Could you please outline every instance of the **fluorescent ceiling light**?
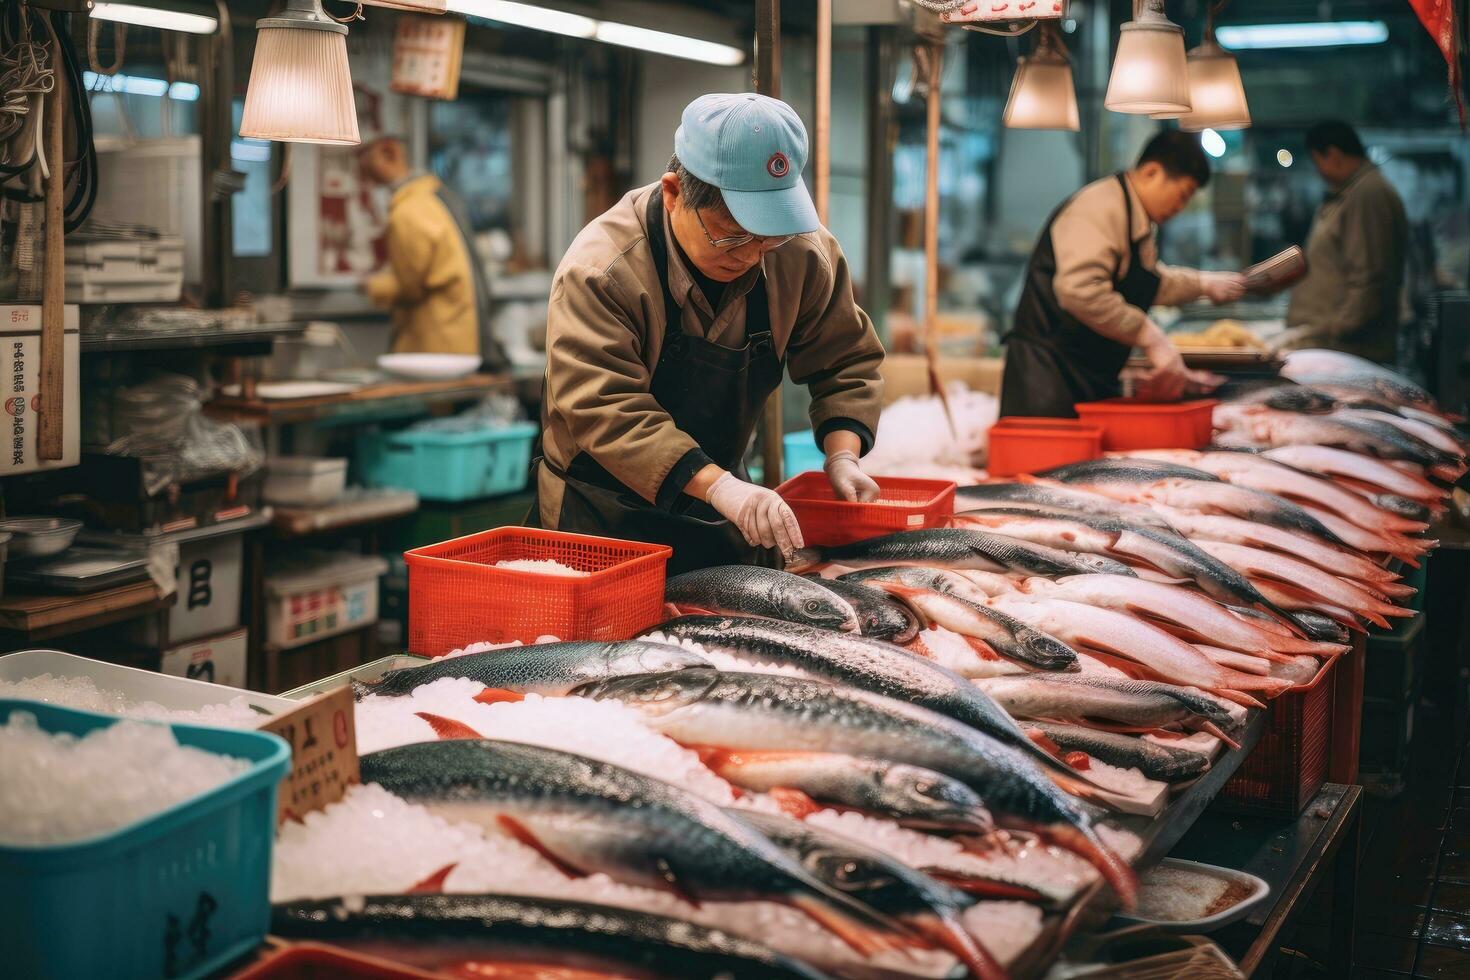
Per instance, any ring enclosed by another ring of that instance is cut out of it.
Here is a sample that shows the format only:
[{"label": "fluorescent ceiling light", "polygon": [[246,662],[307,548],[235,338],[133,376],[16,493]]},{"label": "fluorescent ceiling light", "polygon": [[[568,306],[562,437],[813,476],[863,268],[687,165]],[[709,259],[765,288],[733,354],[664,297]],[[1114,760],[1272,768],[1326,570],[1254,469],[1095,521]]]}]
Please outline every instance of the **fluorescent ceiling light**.
[{"label": "fluorescent ceiling light", "polygon": [[448,9],[454,12],[489,20],[579,38],[593,38],[599,23],[590,17],[507,0],[449,0]]},{"label": "fluorescent ceiling light", "polygon": [[1211,156],[1218,159],[1225,155],[1227,148],[1224,138],[1212,128],[1206,128],[1200,134],[1200,139],[1203,149]]},{"label": "fluorescent ceiling light", "polygon": [[93,18],[132,25],[204,35],[216,33],[218,23],[215,17],[173,9],[114,2],[97,2],[90,11]]},{"label": "fluorescent ceiling light", "polygon": [[602,42],[716,65],[729,66],[741,64],[745,59],[745,52],[732,46],[615,22],[604,21],[597,24],[596,39]]},{"label": "fluorescent ceiling light", "polygon": [[1389,33],[1386,23],[1382,21],[1337,21],[1223,26],[1217,27],[1216,36],[1221,45],[1234,50],[1319,47],[1378,44],[1387,41]]},{"label": "fluorescent ceiling light", "polygon": [[90,92],[120,92],[125,94],[160,97],[165,95],[179,101],[198,101],[200,90],[197,84],[177,81],[171,84],[165,80],[146,77],[117,74],[103,75],[86,70],[83,74],[84,87]]}]

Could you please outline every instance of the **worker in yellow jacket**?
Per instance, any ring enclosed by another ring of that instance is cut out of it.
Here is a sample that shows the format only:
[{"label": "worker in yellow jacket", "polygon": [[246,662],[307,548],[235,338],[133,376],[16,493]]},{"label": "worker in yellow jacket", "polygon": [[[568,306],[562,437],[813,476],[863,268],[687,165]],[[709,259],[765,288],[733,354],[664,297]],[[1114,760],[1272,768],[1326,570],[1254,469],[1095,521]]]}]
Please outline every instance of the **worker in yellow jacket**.
[{"label": "worker in yellow jacket", "polygon": [[365,281],[364,288],[375,305],[391,310],[393,322],[392,352],[407,352],[481,354],[487,368],[496,369],[506,366],[505,356],[489,331],[489,289],[484,270],[473,248],[462,204],[433,174],[413,174],[402,139],[385,136],[364,145],[359,158],[361,172],[367,180],[393,188],[386,231],[387,268]]}]

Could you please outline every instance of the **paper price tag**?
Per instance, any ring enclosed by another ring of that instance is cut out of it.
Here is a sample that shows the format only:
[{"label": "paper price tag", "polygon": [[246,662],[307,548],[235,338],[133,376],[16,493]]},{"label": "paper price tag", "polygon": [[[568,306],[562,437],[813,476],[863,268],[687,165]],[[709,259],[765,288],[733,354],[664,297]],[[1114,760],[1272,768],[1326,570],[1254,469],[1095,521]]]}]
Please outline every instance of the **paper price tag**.
[{"label": "paper price tag", "polygon": [[348,787],[360,781],[359,759],[355,739],[354,702],[350,687],[344,686],[304,701],[295,709],[271,719],[259,727],[285,739],[292,750],[291,768],[278,791],[278,823],[320,809],[342,798]]}]

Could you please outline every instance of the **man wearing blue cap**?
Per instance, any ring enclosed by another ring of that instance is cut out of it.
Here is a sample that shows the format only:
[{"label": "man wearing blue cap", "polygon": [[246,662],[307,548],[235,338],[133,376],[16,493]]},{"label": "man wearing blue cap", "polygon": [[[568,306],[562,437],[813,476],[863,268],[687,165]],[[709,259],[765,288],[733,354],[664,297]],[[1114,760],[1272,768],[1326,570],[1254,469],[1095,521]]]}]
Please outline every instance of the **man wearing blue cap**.
[{"label": "man wearing blue cap", "polygon": [[872,500],[879,490],[856,462],[871,447],[881,405],[883,350],[867,315],[855,304],[849,270],[839,244],[821,224],[800,175],[807,159],[808,137],[797,113],[779,100],[744,92],[703,96],[685,108],[668,170],[657,183],[633,190],[578,235],[557,269],[549,306],[542,449],[533,517],[544,527],[668,544],[675,549],[669,572],[729,563],[773,564],[804,544],[794,515],[778,494],[747,481],[743,461],[765,401],[780,385],[783,369],[812,392],[810,417],[833,490],[844,500]]}]

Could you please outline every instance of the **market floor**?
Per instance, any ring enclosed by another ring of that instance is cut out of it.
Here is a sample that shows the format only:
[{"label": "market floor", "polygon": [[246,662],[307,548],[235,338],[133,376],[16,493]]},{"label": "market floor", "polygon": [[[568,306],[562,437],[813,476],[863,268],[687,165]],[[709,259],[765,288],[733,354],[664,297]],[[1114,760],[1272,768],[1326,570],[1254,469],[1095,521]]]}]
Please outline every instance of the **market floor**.
[{"label": "market floor", "polygon": [[[1357,891],[1357,923],[1352,980],[1387,980],[1406,977],[1470,980],[1470,748],[1462,720],[1450,709],[1423,702],[1402,792],[1391,798],[1366,794],[1362,854]],[[1318,895],[1292,936],[1286,938],[1272,978],[1291,980],[1342,980],[1323,971],[1318,954],[1327,935],[1329,888],[1319,887]]]}]

